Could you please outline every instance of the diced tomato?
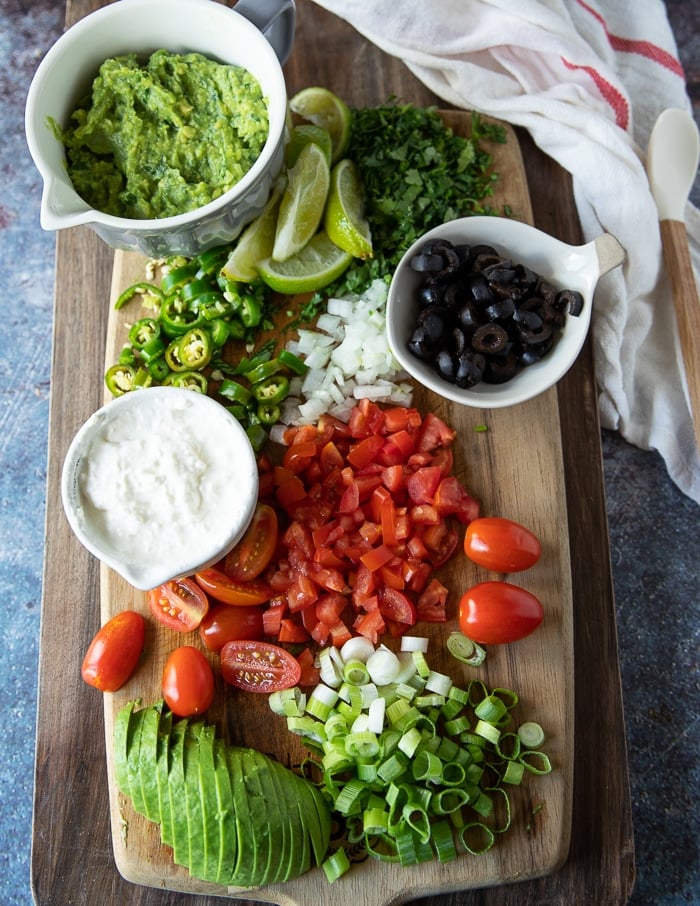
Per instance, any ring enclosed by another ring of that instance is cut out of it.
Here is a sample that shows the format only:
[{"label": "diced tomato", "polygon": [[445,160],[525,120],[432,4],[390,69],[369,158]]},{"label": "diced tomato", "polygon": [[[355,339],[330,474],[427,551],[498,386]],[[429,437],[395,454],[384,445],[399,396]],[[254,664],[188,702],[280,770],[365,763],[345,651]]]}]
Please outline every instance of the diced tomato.
[{"label": "diced tomato", "polygon": [[419,597],[416,607],[417,619],[428,622],[446,622],[446,603],[448,594],[448,590],[438,579],[432,579],[423,593]]},{"label": "diced tomato", "polygon": [[331,626],[338,622],[347,604],[347,600],[343,594],[337,593],[329,593],[320,597],[315,605],[315,611],[317,619],[326,623]]},{"label": "diced tomato", "polygon": [[280,505],[285,509],[302,500],[306,497],[306,490],[303,483],[299,477],[292,474],[285,480],[276,487],[276,497]]},{"label": "diced tomato", "polygon": [[415,432],[421,426],[422,418],[417,409],[413,408],[396,406],[384,410],[384,423],[386,430],[390,434],[400,430],[411,430]]},{"label": "diced tomato", "polygon": [[407,489],[410,500],[415,504],[432,504],[442,477],[441,469],[437,466],[426,466],[419,469],[407,478]]},{"label": "diced tomato", "polygon": [[313,604],[318,599],[318,587],[312,580],[305,576],[299,575],[287,590],[287,603],[291,612],[297,612]]},{"label": "diced tomato", "polygon": [[441,447],[449,446],[456,436],[456,431],[448,426],[436,415],[432,412],[428,412],[424,417],[419,431],[416,445],[416,449],[420,451],[432,451]]},{"label": "diced tomato", "polygon": [[382,482],[385,488],[396,498],[406,487],[406,476],[403,465],[397,464],[386,467],[383,471],[381,475]]},{"label": "diced tomato", "polygon": [[359,507],[360,501],[359,488],[356,481],[353,481],[346,486],[338,505],[338,513],[354,513]]},{"label": "diced tomato", "polygon": [[353,625],[356,631],[361,635],[369,639],[373,644],[377,644],[381,635],[385,630],[386,626],[381,612],[378,609],[358,616]]},{"label": "diced tomato", "polygon": [[373,572],[383,566],[391,560],[393,556],[392,552],[384,543],[376,547],[371,549],[360,557],[361,562],[371,571]]},{"label": "diced tomato", "polygon": [[309,634],[303,625],[290,618],[283,618],[281,621],[278,636],[278,641],[282,643],[302,643],[309,640]]},{"label": "diced tomato", "polygon": [[429,550],[429,559],[434,568],[438,568],[448,561],[457,547],[459,540],[456,530],[448,527],[444,521],[440,521],[435,525],[426,527],[422,537]]},{"label": "diced tomato", "polygon": [[374,434],[370,434],[351,447],[347,457],[348,462],[356,469],[360,469],[364,468],[374,461],[377,456],[384,446],[385,441],[381,436]]},{"label": "diced tomato", "polygon": [[441,523],[441,519],[436,507],[431,504],[422,504],[410,508],[410,517],[413,522],[423,525],[433,526],[437,526]]},{"label": "diced tomato", "polygon": [[313,686],[317,685],[320,679],[320,669],[314,665],[314,656],[310,649],[306,647],[296,658],[301,670],[298,682],[301,687]]},{"label": "diced tomato", "polygon": [[395,621],[412,625],[416,622],[416,608],[410,598],[406,594],[399,590],[389,587],[385,587],[382,592],[380,599],[379,610],[383,617],[387,620]]},{"label": "diced tomato", "polygon": [[479,516],[479,503],[469,495],[460,482],[455,476],[448,476],[442,478],[435,492],[434,504],[441,516],[455,515],[461,523],[468,524]]}]

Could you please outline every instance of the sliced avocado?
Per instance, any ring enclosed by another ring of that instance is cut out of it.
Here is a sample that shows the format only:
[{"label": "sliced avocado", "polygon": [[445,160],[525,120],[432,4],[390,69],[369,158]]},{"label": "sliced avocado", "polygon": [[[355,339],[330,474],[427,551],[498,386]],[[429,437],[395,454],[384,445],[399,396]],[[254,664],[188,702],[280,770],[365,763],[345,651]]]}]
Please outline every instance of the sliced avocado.
[{"label": "sliced avocado", "polygon": [[189,859],[189,833],[185,802],[184,759],[184,741],[188,728],[188,720],[179,720],[174,724],[171,732],[168,757],[168,780],[172,838],[169,842],[173,849],[173,857],[176,864],[186,866]]},{"label": "sliced avocado", "polygon": [[162,715],[159,722],[154,770],[157,784],[159,821],[161,830],[161,841],[167,845],[172,845],[172,826],[171,809],[168,776],[168,765],[170,738],[173,717],[172,712],[166,709]]},{"label": "sliced avocado", "polygon": [[129,702],[117,713],[114,724],[113,747],[115,777],[118,788],[124,795],[130,795],[128,779],[128,755],[133,729],[131,722],[131,716],[138,703],[137,699]]},{"label": "sliced avocado", "polygon": [[237,854],[232,876],[232,884],[238,886],[252,886],[255,882],[254,868],[256,859],[256,829],[252,821],[244,779],[241,753],[238,747],[229,747],[226,752],[233,796],[237,843]]},{"label": "sliced avocado", "polygon": [[184,740],[183,762],[185,795],[184,802],[188,831],[188,855],[186,864],[190,873],[193,877],[202,878],[204,867],[205,854],[204,849],[204,824],[203,805],[200,788],[199,767],[199,741],[204,728],[202,724],[190,724]]},{"label": "sliced avocado", "polygon": [[306,827],[311,839],[314,860],[317,865],[321,865],[326,856],[330,842],[331,828],[331,812],[322,794],[316,786],[304,778],[295,775],[298,782],[299,801],[303,807],[303,814],[306,820]]},{"label": "sliced avocado", "polygon": [[277,772],[283,800],[280,806],[291,828],[291,844],[288,869],[288,878],[296,877],[306,872],[311,867],[311,850],[309,838],[306,828],[304,818],[297,805],[297,791],[295,787],[293,772],[277,762],[271,761],[272,769]]},{"label": "sliced avocado", "polygon": [[270,883],[287,881],[292,876],[295,868],[293,864],[295,829],[291,821],[286,820],[286,797],[282,788],[282,779],[273,763],[273,759],[267,758],[265,773],[268,787],[271,798],[270,813],[276,816],[276,822],[279,826],[280,832],[278,848],[276,859],[278,869],[270,879]]},{"label": "sliced avocado", "polygon": [[141,787],[138,755],[146,708],[137,711],[133,711],[130,720],[127,759],[127,769],[129,793],[134,810],[141,815],[146,815],[146,810]]},{"label": "sliced avocado", "polygon": [[218,880],[220,840],[219,806],[216,785],[214,756],[215,734],[215,726],[205,725],[199,734],[198,784],[202,807],[203,831],[203,850],[202,879],[214,882]]},{"label": "sliced avocado", "polygon": [[155,768],[157,751],[159,723],[164,704],[161,700],[149,706],[143,711],[141,735],[138,750],[133,752],[133,756],[137,761],[137,765],[145,816],[152,821],[160,821],[157,775]]},{"label": "sliced avocado", "polygon": [[256,862],[254,871],[257,884],[269,884],[279,868],[278,859],[281,835],[280,824],[280,817],[276,809],[272,807],[272,792],[266,778],[268,770],[265,755],[253,749],[244,749],[241,754],[244,778],[252,820],[255,827]]},{"label": "sliced avocado", "polygon": [[216,881],[220,884],[231,884],[237,858],[237,832],[232,789],[225,744],[222,739],[216,739],[214,743],[214,775],[218,809],[217,811],[219,843],[218,864]]}]

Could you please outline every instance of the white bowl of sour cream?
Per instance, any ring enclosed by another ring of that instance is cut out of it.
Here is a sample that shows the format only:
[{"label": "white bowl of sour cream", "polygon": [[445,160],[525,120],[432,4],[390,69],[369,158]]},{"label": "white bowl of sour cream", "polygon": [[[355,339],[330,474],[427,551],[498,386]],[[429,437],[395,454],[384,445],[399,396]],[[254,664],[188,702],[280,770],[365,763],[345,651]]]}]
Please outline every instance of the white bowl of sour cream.
[{"label": "white bowl of sour cream", "polygon": [[249,524],[257,502],[258,474],[255,453],[241,425],[218,403],[201,393],[172,387],[154,387],[125,394],[106,404],[89,418],[74,437],[64,462],[61,487],[64,510],[71,528],[88,551],[117,572],[135,587],[146,591],[174,578],[190,575],[217,562],[239,541]]}]

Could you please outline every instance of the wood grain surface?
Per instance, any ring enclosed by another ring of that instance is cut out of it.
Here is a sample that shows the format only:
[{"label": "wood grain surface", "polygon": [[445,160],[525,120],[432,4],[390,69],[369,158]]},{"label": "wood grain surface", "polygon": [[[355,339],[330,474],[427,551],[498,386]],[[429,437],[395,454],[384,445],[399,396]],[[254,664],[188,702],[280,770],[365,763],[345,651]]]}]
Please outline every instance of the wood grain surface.
[{"label": "wood grain surface", "polygon": [[[445,866],[436,861],[408,869],[367,859],[353,868],[340,885],[328,885],[319,869],[288,883],[254,891],[260,901],[287,902],[296,906],[356,903],[366,889],[374,890],[376,906],[410,898],[421,892],[477,887],[546,874],[560,866],[567,854],[570,835],[574,737],[573,718],[573,685],[572,596],[562,444],[557,397],[553,390],[522,406],[485,412],[454,404],[419,389],[413,401],[422,412],[434,411],[457,431],[454,472],[481,502],[483,514],[506,514],[533,528],[543,543],[543,555],[536,568],[513,579],[543,600],[546,612],[544,624],[533,636],[514,645],[490,649],[485,667],[462,671],[444,646],[448,633],[457,628],[456,611],[461,590],[495,575],[471,566],[459,552],[437,575],[450,590],[448,624],[420,624],[415,631],[431,638],[429,660],[433,669],[450,674],[460,686],[474,676],[490,685],[514,689],[521,697],[518,720],[541,720],[548,734],[545,749],[556,769],[547,777],[533,778],[512,792],[513,827],[488,854],[478,858],[462,857]],[[151,626],[147,643],[148,657],[128,683],[114,695],[105,696],[105,726],[114,852],[121,874],[133,882],[188,891],[210,892],[213,885],[191,878],[185,870],[173,865],[171,848],[162,846],[152,824],[134,812],[129,801],[115,789],[112,753],[113,722],[118,710],[135,697],[147,704],[160,698],[160,680],[167,655],[183,641],[165,628]],[[271,718],[266,697],[251,695],[223,686],[219,679],[219,694],[207,716],[231,742],[257,748],[292,766],[304,758],[303,746],[288,733],[284,720]],[[505,144],[485,143],[498,177],[492,203],[497,211],[507,204],[516,217],[531,222],[532,213],[518,140],[509,127]],[[148,614],[146,594],[137,592],[110,568],[102,567],[101,606],[103,623],[126,608]],[[116,362],[131,323],[147,313],[134,302],[118,311],[110,306],[105,367]],[[136,253],[116,253],[111,294],[112,303],[125,288],[144,278],[146,260]],[[444,112],[444,118],[457,134],[470,135],[470,117],[464,112]],[[531,814],[535,804],[543,806],[534,819]],[[209,658],[218,676],[218,657]],[[474,430],[485,423],[487,432]]]},{"label": "wood grain surface", "polygon": [[[197,896],[133,884],[123,880],[116,869],[110,834],[108,783],[99,697],[78,679],[81,656],[100,622],[100,569],[70,532],[60,507],[60,471],[67,447],[79,426],[102,402],[102,383],[113,255],[88,229],[75,229],[58,236],[46,540],[40,664],[32,867],[32,886],[37,904],[211,904],[222,902],[218,896]],[[403,892],[395,901],[418,896],[429,906],[454,906],[458,904],[623,903],[628,898],[635,875],[625,743],[595,389],[589,345],[555,392],[562,466],[557,494],[564,500],[569,523],[556,526],[570,548],[575,695],[571,840],[568,859],[559,870],[539,878],[456,893],[461,883],[439,896],[421,886]],[[437,102],[395,59],[389,58],[339,20],[306,0],[299,0],[297,46],[285,70],[290,94],[307,84],[323,84],[345,96],[355,106],[378,103],[393,95],[422,104]],[[534,147],[526,134],[519,134],[536,225],[570,243],[581,241],[568,177]],[[72,23],[101,4],[75,1],[67,6],[67,23]],[[356,892],[359,903],[382,904],[382,891],[371,887]]]}]

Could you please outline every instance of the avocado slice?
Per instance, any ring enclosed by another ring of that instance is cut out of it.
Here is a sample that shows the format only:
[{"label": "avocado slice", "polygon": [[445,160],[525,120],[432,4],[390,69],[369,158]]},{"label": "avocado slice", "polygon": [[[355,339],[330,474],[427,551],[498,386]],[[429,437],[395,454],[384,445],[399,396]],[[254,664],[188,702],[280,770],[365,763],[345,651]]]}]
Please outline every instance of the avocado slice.
[{"label": "avocado slice", "polygon": [[281,825],[285,823],[274,802],[274,793],[269,780],[267,760],[263,754],[253,749],[244,749],[242,753],[244,772],[244,781],[248,794],[252,820],[256,828],[256,860],[255,873],[259,884],[270,884],[279,869],[279,856],[282,834]]},{"label": "avocado slice", "polygon": [[218,879],[220,843],[219,806],[216,786],[214,757],[215,729],[213,725],[204,725],[199,735],[199,750],[197,780],[202,809],[203,828],[202,833],[203,857],[201,878],[215,883]]},{"label": "avocado slice", "polygon": [[237,832],[230,773],[228,768],[226,744],[220,739],[215,739],[213,752],[214,766],[214,783],[217,800],[217,816],[219,845],[216,881],[220,884],[231,884],[237,857]]},{"label": "avocado slice", "polygon": [[158,801],[158,811],[162,842],[168,845],[172,845],[172,825],[170,795],[168,779],[168,766],[170,739],[173,716],[171,710],[165,710],[160,719],[158,729],[155,761],[153,768],[156,778]]},{"label": "avocado slice", "polygon": [[152,821],[160,821],[157,775],[154,766],[156,762],[159,723],[164,704],[162,700],[149,706],[143,710],[141,720],[142,726],[138,750],[134,750],[132,758],[136,759],[145,816]]},{"label": "avocado slice", "polygon": [[171,732],[168,755],[168,782],[172,838],[169,842],[173,849],[173,857],[176,864],[186,866],[189,858],[189,833],[185,803],[184,758],[184,741],[188,728],[188,720],[181,720],[174,724]]},{"label": "avocado slice", "polygon": [[135,811],[142,815],[146,815],[146,810],[142,792],[139,770],[138,754],[146,709],[142,709],[138,711],[133,711],[130,719],[129,736],[127,755],[127,770],[129,794]]},{"label": "avocado slice", "polygon": [[228,769],[230,775],[236,826],[237,852],[236,860],[233,867],[231,883],[237,886],[253,886],[253,870],[255,862],[255,834],[256,830],[252,823],[243,776],[240,751],[235,747],[229,747],[226,752]]},{"label": "avocado slice", "polygon": [[274,759],[267,758],[266,772],[272,803],[270,807],[271,814],[282,816],[277,820],[281,831],[277,861],[278,865],[277,870],[271,882],[285,881],[294,875],[296,856],[294,844],[297,830],[295,822],[291,820],[286,820],[287,801],[283,786],[283,777],[278,771]]},{"label": "avocado slice", "polygon": [[124,795],[130,795],[128,776],[128,755],[134,728],[136,721],[132,722],[131,718],[138,701],[133,699],[120,709],[115,718],[113,740],[113,748],[115,777],[118,788]]},{"label": "avocado slice", "polygon": [[291,830],[291,844],[287,869],[289,878],[296,877],[309,869],[311,864],[311,847],[304,817],[299,810],[297,803],[297,791],[295,787],[295,775],[287,768],[275,761],[271,761],[272,769],[276,771],[283,798],[281,805],[282,812],[289,823]]},{"label": "avocado slice", "polygon": [[314,860],[317,865],[321,865],[326,857],[330,842],[331,828],[331,812],[320,790],[310,782],[295,774],[298,782],[298,799],[307,830],[311,839]]},{"label": "avocado slice", "polygon": [[204,869],[205,853],[203,801],[201,794],[199,771],[199,752],[201,735],[204,730],[204,724],[190,724],[185,735],[183,753],[184,795],[184,806],[188,830],[188,854],[186,864],[191,875],[202,879]]}]

